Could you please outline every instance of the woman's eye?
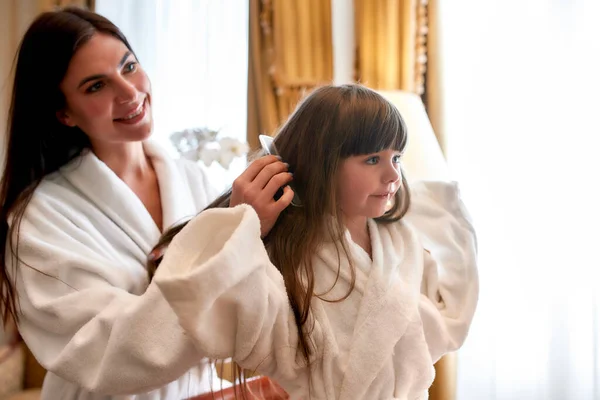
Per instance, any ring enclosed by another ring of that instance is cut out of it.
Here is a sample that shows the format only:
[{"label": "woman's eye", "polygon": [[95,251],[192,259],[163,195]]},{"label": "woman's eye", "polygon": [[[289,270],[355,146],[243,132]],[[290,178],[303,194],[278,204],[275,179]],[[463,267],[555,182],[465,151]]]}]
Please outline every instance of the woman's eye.
[{"label": "woman's eye", "polygon": [[132,72],[136,70],[137,68],[137,62],[131,62],[127,64],[126,63],[125,70],[127,72]]},{"label": "woman's eye", "polygon": [[98,81],[100,82],[97,82],[87,88],[86,92],[91,93],[96,92],[101,89],[104,85],[102,81]]}]

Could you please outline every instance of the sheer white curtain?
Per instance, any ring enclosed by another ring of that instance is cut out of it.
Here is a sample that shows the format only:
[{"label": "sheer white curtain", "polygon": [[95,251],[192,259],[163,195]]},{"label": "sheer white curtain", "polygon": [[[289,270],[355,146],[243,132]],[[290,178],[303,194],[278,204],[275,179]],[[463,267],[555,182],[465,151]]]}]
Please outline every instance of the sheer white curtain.
[{"label": "sheer white curtain", "polygon": [[[228,136],[246,142],[248,46],[248,1],[241,0],[96,0],[96,11],[110,19],[125,33],[142,65],[148,73],[152,82],[155,129],[154,137],[167,147],[171,147],[168,137],[171,133],[188,128],[205,127],[220,131],[220,137]],[[238,159],[226,172],[216,165],[211,170],[215,183],[224,186],[243,169],[245,160]]]},{"label": "sheer white curtain", "polygon": [[461,181],[465,199],[470,206],[480,235],[481,301],[470,336],[459,356],[458,400],[600,400],[600,294],[600,260],[598,256],[600,245],[600,126],[598,122],[600,83],[600,2],[593,0],[455,0],[441,3],[446,115],[449,164],[455,177]]}]

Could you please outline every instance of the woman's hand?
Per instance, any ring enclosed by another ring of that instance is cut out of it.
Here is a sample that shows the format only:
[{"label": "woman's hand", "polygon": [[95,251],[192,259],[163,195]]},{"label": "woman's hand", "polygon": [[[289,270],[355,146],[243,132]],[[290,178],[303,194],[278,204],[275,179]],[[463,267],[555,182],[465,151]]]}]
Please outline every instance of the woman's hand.
[{"label": "woman's hand", "polygon": [[[294,194],[292,190],[287,184],[292,180],[292,176],[288,171],[288,165],[280,161],[280,158],[271,155],[262,157],[252,162],[248,168],[233,182],[230,203],[230,208],[243,203],[252,206],[258,215],[261,223],[261,237],[266,236],[274,225],[279,215],[292,201]],[[283,187],[283,195],[277,200],[274,199],[276,192]]]}]

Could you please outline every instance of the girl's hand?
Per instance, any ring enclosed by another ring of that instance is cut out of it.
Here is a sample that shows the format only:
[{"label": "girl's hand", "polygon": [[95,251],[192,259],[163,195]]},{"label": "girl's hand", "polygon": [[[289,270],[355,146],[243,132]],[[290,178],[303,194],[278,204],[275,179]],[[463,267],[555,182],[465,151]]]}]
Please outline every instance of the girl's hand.
[{"label": "girl's hand", "polygon": [[[247,169],[233,182],[230,203],[230,208],[243,203],[252,206],[258,215],[261,223],[261,237],[266,236],[274,225],[279,215],[292,201],[294,194],[292,190],[287,184],[292,180],[292,176],[288,171],[288,165],[280,161],[279,157],[268,155],[260,158],[251,163]],[[277,200],[274,199],[275,194],[283,186],[283,195]]]}]

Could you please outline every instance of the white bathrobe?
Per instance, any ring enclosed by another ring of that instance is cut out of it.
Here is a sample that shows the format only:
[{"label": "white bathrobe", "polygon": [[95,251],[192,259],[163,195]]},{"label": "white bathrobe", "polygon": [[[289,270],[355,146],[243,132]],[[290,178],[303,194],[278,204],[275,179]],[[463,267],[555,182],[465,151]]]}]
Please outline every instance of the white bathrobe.
[{"label": "white bathrobe", "polygon": [[[436,183],[422,183],[413,185],[413,205],[404,220],[391,224],[379,224],[369,221],[373,260],[346,235],[356,270],[356,285],[349,298],[340,302],[329,302],[314,298],[311,305],[314,324],[311,340],[317,349],[311,359],[310,369],[306,368],[298,348],[298,335],[281,274],[270,262],[267,253],[261,245],[259,219],[249,206],[207,211],[196,218],[174,239],[154,279],[188,335],[202,354],[214,358],[232,357],[244,367],[273,377],[295,399],[309,399],[317,400],[328,399],[424,399],[434,376],[433,365],[444,353],[458,349],[465,339],[476,307],[478,292],[475,233],[454,184]],[[350,280],[348,259],[338,260],[333,243],[325,243],[315,257],[316,293],[322,293],[331,288],[341,265],[340,280],[324,298],[335,300],[346,294]]]},{"label": "white bathrobe", "polygon": [[[139,198],[102,161],[89,152],[59,171],[45,178],[36,191],[21,223],[19,256],[28,266],[19,266],[16,280],[22,314],[19,326],[21,334],[37,359],[49,371],[44,383],[42,398],[46,400],[149,399],[181,399],[210,390],[208,364],[180,327],[176,316],[155,285],[148,286],[146,266],[147,255],[158,240],[161,233]],[[190,162],[174,161],[157,145],[147,142],[144,146],[155,167],[160,187],[164,229],[196,214],[216,196],[202,170]]]}]

